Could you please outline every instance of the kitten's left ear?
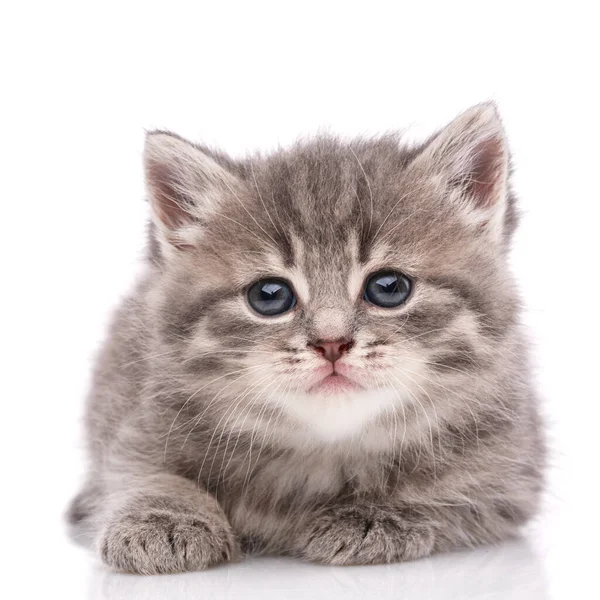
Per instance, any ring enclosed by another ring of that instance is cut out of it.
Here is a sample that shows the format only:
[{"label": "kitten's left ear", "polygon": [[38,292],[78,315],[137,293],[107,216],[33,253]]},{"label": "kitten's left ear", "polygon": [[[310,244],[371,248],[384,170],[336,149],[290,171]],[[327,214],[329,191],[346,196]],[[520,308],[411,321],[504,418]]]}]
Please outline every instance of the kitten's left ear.
[{"label": "kitten's left ear", "polygon": [[494,103],[490,102],[474,106],[460,115],[431,140],[420,155],[415,160],[415,164],[425,170],[426,175],[437,179],[449,201],[455,201],[462,209],[467,211],[472,221],[485,225],[500,234],[507,203],[507,186],[509,163],[508,149],[504,131]]}]

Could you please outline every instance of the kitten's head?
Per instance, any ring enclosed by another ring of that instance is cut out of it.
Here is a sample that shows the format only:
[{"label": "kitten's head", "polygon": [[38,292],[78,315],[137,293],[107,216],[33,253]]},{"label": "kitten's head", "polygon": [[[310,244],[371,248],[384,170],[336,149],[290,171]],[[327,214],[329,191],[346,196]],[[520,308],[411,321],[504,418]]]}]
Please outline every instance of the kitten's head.
[{"label": "kitten's head", "polygon": [[514,319],[514,290],[506,271],[506,251],[515,220],[512,198],[508,191],[508,154],[502,127],[493,105],[485,104],[470,109],[420,147],[407,149],[393,136],[347,142],[323,136],[268,155],[236,161],[165,132],[149,133],[145,153],[146,176],[153,213],[154,259],[157,269],[150,297],[157,314],[158,338],[165,348],[164,369],[199,405],[234,430],[277,424],[292,437],[300,431],[304,439],[333,440],[359,435],[387,414],[410,415],[420,404],[426,417],[442,415],[458,402],[449,392],[457,386],[475,385],[483,370],[496,359],[502,336]]}]

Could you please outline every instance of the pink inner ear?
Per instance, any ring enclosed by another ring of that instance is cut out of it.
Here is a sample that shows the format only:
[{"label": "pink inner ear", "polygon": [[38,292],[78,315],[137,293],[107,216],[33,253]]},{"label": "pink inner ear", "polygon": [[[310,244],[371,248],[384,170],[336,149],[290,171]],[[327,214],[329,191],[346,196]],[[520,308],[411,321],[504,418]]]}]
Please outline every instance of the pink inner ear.
[{"label": "pink inner ear", "polygon": [[147,177],[151,187],[152,201],[153,209],[160,220],[169,230],[173,231],[190,222],[192,218],[186,207],[190,205],[190,201],[178,190],[176,176],[169,167],[170,166],[157,162],[153,162],[147,166]]},{"label": "pink inner ear", "polygon": [[499,198],[499,186],[501,182],[503,167],[503,146],[502,141],[497,138],[490,138],[479,143],[475,151],[475,155],[470,172],[466,174],[464,183],[466,190],[476,201],[478,206],[482,208],[490,208]]}]

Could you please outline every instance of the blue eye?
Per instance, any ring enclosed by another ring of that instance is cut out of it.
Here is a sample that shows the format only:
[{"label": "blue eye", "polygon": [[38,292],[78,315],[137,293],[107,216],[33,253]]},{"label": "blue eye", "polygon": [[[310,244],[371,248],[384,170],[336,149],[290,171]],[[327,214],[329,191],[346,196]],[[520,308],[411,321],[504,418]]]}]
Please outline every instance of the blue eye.
[{"label": "blue eye", "polygon": [[392,271],[382,271],[372,275],[367,281],[364,294],[365,299],[372,304],[386,308],[396,307],[402,304],[406,301],[410,294],[412,286],[411,280],[400,272]]},{"label": "blue eye", "polygon": [[296,299],[290,285],[282,279],[264,279],[253,284],[249,289],[247,295],[248,301],[251,307],[258,313],[265,316],[273,316],[282,314],[292,309],[296,303]]}]

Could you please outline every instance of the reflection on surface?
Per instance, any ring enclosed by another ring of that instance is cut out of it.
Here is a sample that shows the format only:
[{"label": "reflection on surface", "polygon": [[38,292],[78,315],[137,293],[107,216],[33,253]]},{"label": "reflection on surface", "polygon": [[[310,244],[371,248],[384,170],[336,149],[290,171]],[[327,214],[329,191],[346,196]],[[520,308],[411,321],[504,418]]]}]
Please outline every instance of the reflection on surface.
[{"label": "reflection on surface", "polygon": [[476,599],[547,600],[542,566],[526,540],[516,540],[491,548],[436,556],[428,559],[401,564],[360,567],[334,567],[314,565],[287,558],[256,558],[202,572],[177,575],[148,577],[110,573],[100,567],[94,570],[90,586],[90,600],[169,600],[228,599],[293,600],[297,599],[374,598],[378,600],[405,598],[423,598],[428,600],[457,599],[463,600]]}]

